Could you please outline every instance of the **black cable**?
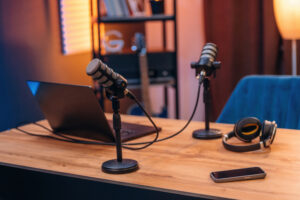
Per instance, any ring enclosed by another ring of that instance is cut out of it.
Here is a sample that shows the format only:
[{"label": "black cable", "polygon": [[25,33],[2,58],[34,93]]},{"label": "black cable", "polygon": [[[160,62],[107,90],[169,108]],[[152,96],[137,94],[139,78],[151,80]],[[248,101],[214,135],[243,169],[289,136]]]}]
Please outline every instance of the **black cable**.
[{"label": "black cable", "polygon": [[137,143],[133,143],[129,144],[125,143],[123,145],[124,148],[132,150],[139,150],[144,149],[148,147],[154,143],[158,141],[157,140],[159,136],[159,130],[149,114],[148,113],[137,99],[133,93],[129,90],[126,91],[128,91],[127,95],[130,99],[134,100],[136,104],[140,107],[148,119],[152,124],[154,127],[156,131],[156,136],[153,140],[149,142],[144,142],[145,146],[136,148],[130,147],[126,147],[126,145],[140,145]]},{"label": "black cable", "polygon": [[103,142],[97,142],[93,141],[81,140],[66,136],[67,135],[63,135],[63,134],[58,132],[54,132],[50,129],[45,126],[42,125],[36,122],[33,122],[33,124],[34,124],[41,127],[50,132],[60,137],[62,137],[66,139],[66,140],[70,140],[75,143],[84,144],[91,144],[102,145],[115,146],[115,143]]},{"label": "black cable", "polygon": [[[104,145],[116,146],[115,145],[115,143],[101,142],[90,141],[80,140],[66,136],[58,132],[54,132],[50,129],[38,123],[34,122],[33,123],[38,126],[39,126],[52,133],[60,137],[65,138],[63,139],[47,135],[33,134],[23,130],[17,127],[16,129],[24,133],[28,134],[32,136],[38,136],[43,137],[60,140],[61,141],[65,141],[74,143],[85,144]],[[121,145],[124,147],[123,148],[131,150],[141,150],[146,148],[156,142],[159,136],[159,130],[154,122],[151,117],[143,107],[141,104],[134,95],[133,93],[128,90],[128,96],[135,101],[142,110],[154,127],[156,131],[156,135],[154,139],[152,141],[144,143],[144,146],[135,148],[134,147],[130,147],[124,146],[125,144]],[[136,144],[133,143],[128,145],[139,145],[141,144]]]},{"label": "black cable", "polygon": [[[126,145],[126,143],[121,145],[126,149],[133,150],[141,150],[146,148],[156,142],[159,136],[159,130],[155,123],[154,122],[151,117],[143,107],[140,102],[139,102],[135,96],[131,91],[127,90],[128,92],[128,94],[127,94],[129,98],[134,100],[136,103],[142,110],[148,119],[152,124],[154,127],[156,131],[156,135],[154,139],[152,141],[144,143],[146,145],[144,146],[135,148],[131,147],[124,146],[122,145]],[[90,144],[105,145],[115,145],[115,143],[106,143],[100,142],[88,141],[80,140],[69,137],[68,137],[57,132],[56,133],[52,131],[46,127],[37,123],[33,123],[47,130],[48,131],[52,132],[52,133],[69,140],[71,140],[75,142],[86,144]],[[132,144],[129,145],[139,145],[141,144],[136,144]]]},{"label": "black cable", "polygon": [[[156,142],[159,136],[159,131],[156,125],[152,119],[151,118],[149,114],[145,111],[143,107],[140,103],[130,91],[129,92],[131,97],[135,99],[135,101],[141,108],[147,117],[154,127],[156,131],[156,136],[152,141],[145,143],[146,145],[142,147],[137,147],[137,148],[122,146],[126,149],[133,150],[139,150],[144,149]],[[39,126],[52,133],[59,136],[72,141],[75,142],[83,144],[88,144],[105,145],[115,145],[115,143],[106,143],[108,142],[102,143],[104,142],[87,141],[75,139],[64,135],[58,132],[54,132],[50,129],[38,123],[34,122],[33,122],[35,125]],[[130,144],[133,145],[135,144]],[[20,130],[19,128],[18,130]]]},{"label": "black cable", "polygon": [[[167,137],[160,139],[156,140],[156,142],[159,142],[164,141],[168,139],[172,138],[176,136],[185,130],[192,120],[194,116],[198,106],[200,96],[201,86],[201,82],[199,82],[197,94],[196,104],[195,104],[192,114],[189,119],[187,123],[186,123],[184,127],[177,132]],[[139,143],[125,143],[122,145],[142,145],[147,143],[149,142],[143,142]]]},{"label": "black cable", "polygon": [[[98,142],[88,141],[80,140],[66,136],[62,134],[55,132],[54,132],[50,129],[45,126],[40,124],[36,122],[34,122],[32,123],[44,129],[57,136],[62,137],[62,138],[55,137],[50,135],[46,135],[38,134],[30,132],[24,130],[19,128],[19,126],[26,124],[28,123],[24,122],[23,122],[18,124],[17,125],[16,129],[22,132],[31,136],[43,137],[52,139],[62,141],[74,143],[85,144],[93,144],[104,145],[115,146],[115,143],[102,142]],[[63,138],[65,139],[62,139]]]},{"label": "black cable", "polygon": [[37,134],[23,130],[18,127],[16,127],[16,129],[22,132],[31,136],[36,136],[41,137],[48,138],[61,141],[68,142],[77,143],[73,141],[60,138],[51,136],[52,135],[47,135]]},{"label": "black cable", "polygon": [[[123,144],[125,149],[128,144],[129,145],[142,145],[151,143],[152,144],[153,144],[155,139],[155,142],[165,141],[166,140],[172,138],[176,136],[185,130],[192,120],[194,116],[198,106],[199,102],[200,95],[201,89],[201,81],[199,81],[199,84],[197,92],[197,97],[196,101],[192,114],[189,119],[187,123],[186,123],[184,127],[174,134],[171,135],[167,137],[161,139],[157,139],[158,136],[152,141],[136,143],[123,143],[122,146]],[[147,115],[146,115],[149,119],[153,125],[156,129],[157,130],[158,130],[155,124],[151,118],[146,111],[145,111],[143,107],[132,93],[130,92],[128,96],[137,103],[140,108],[147,113]],[[43,127],[50,131],[52,131],[51,130],[45,127]],[[127,148],[131,148],[129,147],[127,147]],[[141,148],[143,148],[142,146]]]},{"label": "black cable", "polygon": [[[130,98],[135,101],[145,114],[156,130],[156,137],[151,141],[136,143],[124,143],[122,144],[123,148],[131,150],[139,150],[144,149],[148,147],[154,143],[164,141],[168,139],[172,138],[176,136],[185,130],[192,120],[194,116],[198,106],[200,96],[201,86],[201,82],[199,82],[199,86],[198,87],[196,103],[193,110],[192,114],[187,122],[184,127],[177,132],[167,137],[160,139],[158,139],[159,135],[159,131],[156,125],[150,116],[145,110],[141,104],[133,94],[129,91],[128,94],[129,98]],[[29,132],[21,129],[17,125],[16,129],[24,133],[32,136],[36,136],[48,138],[68,142],[83,144],[105,145],[111,146],[115,146],[115,143],[102,142],[88,141],[80,140],[66,136],[62,134],[57,132],[53,132],[51,129],[47,128],[47,127],[35,122],[32,122],[36,125],[39,126],[52,133],[63,138],[60,138],[48,135],[44,135],[32,133]],[[136,148],[130,147],[126,147],[130,145],[144,145],[146,146]]]},{"label": "black cable", "polygon": [[[116,145],[115,143],[103,142],[90,141],[75,139],[76,138],[69,137],[57,132],[54,132],[50,129],[38,123],[34,122],[32,123],[43,128],[46,130],[59,137],[55,137],[50,135],[34,134],[36,133],[29,132],[19,128],[20,127],[17,127],[15,128],[21,132],[22,132],[31,136],[35,136],[47,138],[61,141],[74,143],[79,144],[99,145],[115,146]],[[140,150],[146,148],[152,144],[157,140],[158,136],[154,138],[154,140],[148,143],[145,146],[136,148],[128,147],[124,146],[123,148],[131,150]],[[58,138],[60,137],[63,137],[61,138]]]}]

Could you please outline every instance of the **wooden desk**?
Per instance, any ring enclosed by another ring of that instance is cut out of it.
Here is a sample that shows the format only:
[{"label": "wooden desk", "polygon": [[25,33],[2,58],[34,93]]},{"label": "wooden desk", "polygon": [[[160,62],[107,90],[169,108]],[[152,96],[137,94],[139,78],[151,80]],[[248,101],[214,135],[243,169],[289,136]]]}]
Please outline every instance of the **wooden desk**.
[{"label": "wooden desk", "polygon": [[[220,139],[207,141],[192,139],[192,131],[205,125],[201,122],[194,122],[180,135],[170,140],[155,144],[145,150],[137,151],[123,150],[124,158],[133,158],[139,162],[140,169],[136,172],[128,174],[118,175],[105,174],[100,170],[102,162],[115,158],[115,147],[77,144],[55,141],[49,139],[29,136],[14,129],[0,133],[0,162],[4,165],[10,164],[71,175],[102,181],[111,181],[116,184],[128,184],[135,187],[144,187],[148,189],[170,191],[170,193],[182,193],[195,197],[219,197],[245,199],[300,199],[300,130],[279,129],[271,149],[264,152],[238,153],[228,151],[223,148]],[[262,180],[256,180],[215,184],[210,178],[209,174],[213,171],[250,167],[259,166],[265,170],[267,174],[266,178]],[[183,126],[185,121],[162,119],[155,119],[156,123],[163,128],[161,137],[169,135]],[[149,122],[143,117],[122,116],[123,121],[144,124]],[[220,128],[225,134],[232,129],[233,125],[217,124],[212,124],[212,128]],[[47,132],[36,125],[25,125],[22,129],[43,133]],[[147,140],[153,136],[137,140]],[[41,124],[48,124],[45,120]]]}]

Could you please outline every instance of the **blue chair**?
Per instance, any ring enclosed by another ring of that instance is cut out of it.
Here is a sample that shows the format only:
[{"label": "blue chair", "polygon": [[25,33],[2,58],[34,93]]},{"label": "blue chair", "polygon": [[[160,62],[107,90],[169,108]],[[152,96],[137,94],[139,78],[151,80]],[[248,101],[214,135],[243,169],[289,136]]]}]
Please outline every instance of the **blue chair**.
[{"label": "blue chair", "polygon": [[221,123],[234,123],[242,118],[251,116],[256,117],[261,120],[268,120],[272,121],[275,120],[280,128],[300,129],[300,76],[283,76],[261,75],[253,75],[245,77],[239,82],[223,109],[216,122]]}]

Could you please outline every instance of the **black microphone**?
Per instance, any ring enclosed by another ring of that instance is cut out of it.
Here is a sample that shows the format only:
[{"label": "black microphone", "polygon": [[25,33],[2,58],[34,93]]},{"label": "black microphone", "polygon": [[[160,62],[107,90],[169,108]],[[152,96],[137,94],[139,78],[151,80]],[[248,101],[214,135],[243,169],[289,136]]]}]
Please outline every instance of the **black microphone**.
[{"label": "black microphone", "polygon": [[127,91],[126,89],[127,85],[127,81],[124,77],[119,74],[115,72],[99,59],[95,58],[88,65],[86,69],[86,73],[106,89],[107,94],[120,98],[124,97],[126,95]]},{"label": "black microphone", "polygon": [[203,94],[203,101],[205,105],[205,129],[195,130],[193,133],[193,137],[199,139],[213,139],[217,138],[222,137],[222,135],[220,131],[216,129],[210,129],[209,122],[209,118],[210,110],[209,112],[210,104],[210,80],[209,76],[214,75],[215,78],[216,74],[216,69],[220,68],[221,62],[217,61],[216,60],[218,49],[216,45],[212,43],[207,43],[203,48],[199,61],[191,63],[191,67],[195,69],[196,69],[196,76],[199,81],[199,85],[203,84],[204,89]]},{"label": "black microphone", "polygon": [[200,76],[199,75],[203,77],[206,76],[210,76],[216,69],[220,68],[220,62],[216,61],[216,59],[218,51],[217,45],[213,43],[208,43],[203,47],[199,61],[191,63],[191,67],[196,69],[196,76]]}]

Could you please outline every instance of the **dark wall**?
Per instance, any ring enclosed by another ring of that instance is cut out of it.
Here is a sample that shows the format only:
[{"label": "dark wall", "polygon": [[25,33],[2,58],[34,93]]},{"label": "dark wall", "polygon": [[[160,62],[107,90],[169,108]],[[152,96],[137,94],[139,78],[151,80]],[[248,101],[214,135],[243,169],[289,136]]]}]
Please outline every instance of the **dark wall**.
[{"label": "dark wall", "polygon": [[[219,50],[218,55],[218,59],[222,61],[222,66],[218,73],[218,78],[211,82],[212,100],[212,112],[213,120],[217,119],[227,101],[239,80],[247,75],[254,74],[262,74],[287,75],[291,74],[291,63],[290,44],[288,41],[283,41],[277,28],[273,8],[273,0],[247,0],[243,1],[235,0],[228,0],[224,1],[214,0],[204,0],[205,12],[205,20],[206,24],[205,28],[207,41],[217,43]],[[300,66],[298,63],[298,71]]]},{"label": "dark wall", "polygon": [[61,52],[58,7],[58,0],[32,0],[28,1],[18,0],[0,0],[0,131],[8,128],[15,127],[17,123],[25,121],[33,121],[43,118],[34,100],[25,84],[26,79],[78,84],[91,84],[90,79],[85,74],[85,68],[91,57],[90,52],[68,56],[64,56]]}]

